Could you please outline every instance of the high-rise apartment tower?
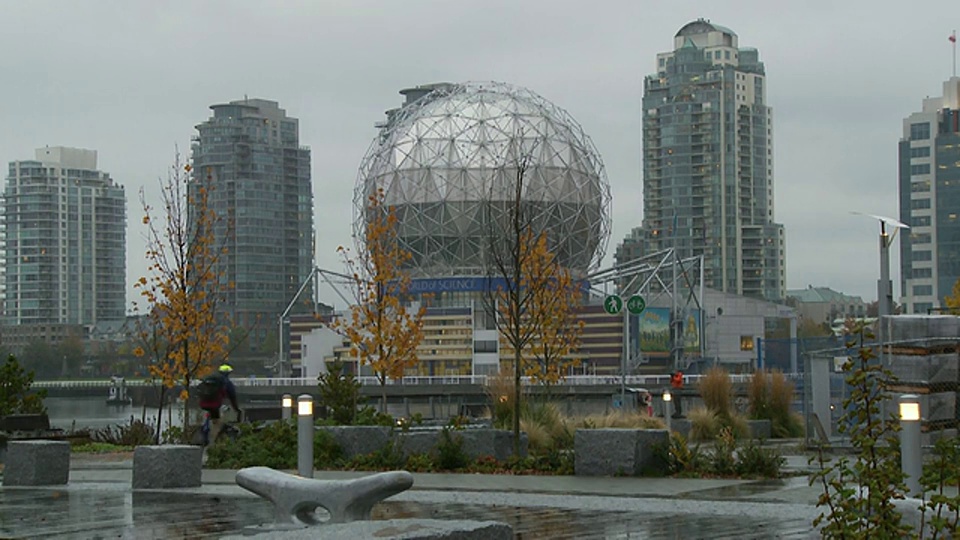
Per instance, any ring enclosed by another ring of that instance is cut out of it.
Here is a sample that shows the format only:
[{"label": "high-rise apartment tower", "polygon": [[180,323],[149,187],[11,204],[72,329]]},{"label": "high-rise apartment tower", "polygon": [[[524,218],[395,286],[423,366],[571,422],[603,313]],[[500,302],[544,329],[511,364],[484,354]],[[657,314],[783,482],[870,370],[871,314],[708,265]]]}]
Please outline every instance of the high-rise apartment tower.
[{"label": "high-rise apartment tower", "polygon": [[922,111],[911,114],[903,121],[903,136],[899,144],[899,180],[900,220],[912,228],[901,232],[901,299],[904,313],[926,313],[931,309],[943,307],[943,298],[951,294],[953,286],[960,276],[960,77],[952,77],[943,84],[943,96],[924,99]]},{"label": "high-rise apartment tower", "polygon": [[[205,183],[210,189],[211,207],[228,226],[217,228],[216,246],[225,245],[226,251],[221,256],[221,271],[224,281],[233,285],[226,292],[224,309],[236,327],[252,331],[250,345],[257,348],[270,333],[276,334],[278,318],[310,274],[314,263],[313,207],[309,148],[300,146],[298,120],[287,115],[277,102],[259,99],[245,99],[211,106],[213,116],[198,126],[192,149],[193,181]],[[313,296],[310,285],[299,298],[308,302]]]},{"label": "high-rise apartment tower", "polygon": [[784,227],[774,221],[772,134],[772,112],[766,101],[765,71],[756,49],[738,47],[738,36],[731,30],[702,19],[684,25],[675,36],[673,51],[657,54],[656,73],[644,78],[643,117],[643,173],[644,211],[641,229],[634,229],[617,251],[617,263],[627,262],[627,256],[646,255],[675,246],[680,258],[704,255],[705,286],[726,292],[776,301],[784,298],[785,284]]},{"label": "high-rise apartment tower", "polygon": [[[126,202],[124,188],[113,181],[108,173],[97,170],[97,151],[60,147],[47,147],[36,150],[35,159],[10,162],[3,195],[5,257],[4,262],[6,296],[4,304],[5,339],[29,334],[28,327],[92,326],[104,321],[121,321],[125,318]],[[44,335],[55,340],[62,336],[50,335],[46,329]],[[9,343],[16,348],[24,343]]]}]

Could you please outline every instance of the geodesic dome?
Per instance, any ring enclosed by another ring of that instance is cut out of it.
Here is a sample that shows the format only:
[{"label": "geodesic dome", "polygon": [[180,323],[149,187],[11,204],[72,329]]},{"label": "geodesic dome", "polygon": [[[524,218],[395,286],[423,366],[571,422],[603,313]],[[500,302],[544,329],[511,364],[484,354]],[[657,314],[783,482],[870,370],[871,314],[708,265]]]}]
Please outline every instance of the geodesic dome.
[{"label": "geodesic dome", "polygon": [[609,187],[600,156],[588,136],[570,115],[530,90],[505,84],[490,82],[435,86],[433,91],[391,114],[361,162],[354,200],[354,222],[356,242],[363,242],[368,196],[383,188],[386,206],[392,208],[398,218],[398,236],[403,248],[413,254],[409,264],[419,277],[483,275],[488,267],[491,236],[508,218],[514,199],[519,166],[524,169],[521,198],[523,209],[535,230],[547,232],[550,247],[565,267],[583,272],[600,264],[610,234]]}]

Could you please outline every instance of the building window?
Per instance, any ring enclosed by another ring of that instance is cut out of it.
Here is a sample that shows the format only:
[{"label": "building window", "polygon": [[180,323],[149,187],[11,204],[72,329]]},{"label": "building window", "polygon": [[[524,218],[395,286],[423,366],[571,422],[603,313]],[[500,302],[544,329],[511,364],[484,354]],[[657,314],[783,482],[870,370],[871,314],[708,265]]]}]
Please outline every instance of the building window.
[{"label": "building window", "polygon": [[911,192],[929,192],[931,189],[931,184],[929,180],[923,180],[925,181],[913,182],[911,185]]},{"label": "building window", "polygon": [[918,314],[926,314],[933,310],[933,303],[915,303],[913,313]]},{"label": "building window", "polygon": [[926,122],[922,123],[915,123],[911,124],[910,129],[910,140],[926,140],[930,138],[930,124]]},{"label": "building window", "polygon": [[725,52],[725,58],[726,60],[730,60],[731,56],[730,55],[730,51],[728,50],[726,51]]},{"label": "building window", "polygon": [[910,235],[910,240],[911,244],[927,244],[931,243],[931,235],[924,233],[914,233]]},{"label": "building window", "polygon": [[931,203],[930,199],[917,199],[915,200],[911,200],[911,209],[915,210],[920,209],[927,209],[931,208]]},{"label": "building window", "polygon": [[910,157],[913,158],[930,157],[930,146],[922,146],[920,147],[914,147],[910,149]]},{"label": "building window", "polygon": [[915,175],[930,174],[930,164],[915,164],[910,167],[910,175]]},{"label": "building window", "polygon": [[754,340],[753,336],[748,336],[750,335],[744,336],[742,335],[740,338],[740,347],[741,351],[750,351],[754,350]]},{"label": "building window", "polygon": [[931,261],[932,259],[931,251],[914,251],[911,258],[915,261]]},{"label": "building window", "polygon": [[914,227],[927,226],[931,226],[931,216],[914,216],[911,220],[911,225]]},{"label": "building window", "polygon": [[932,268],[914,268],[912,273],[913,277],[917,279],[928,278],[932,277]]},{"label": "building window", "polygon": [[912,292],[914,296],[928,296],[932,295],[932,285],[913,285]]},{"label": "building window", "polygon": [[474,342],[474,352],[479,353],[493,353],[497,352],[497,340],[481,340]]}]

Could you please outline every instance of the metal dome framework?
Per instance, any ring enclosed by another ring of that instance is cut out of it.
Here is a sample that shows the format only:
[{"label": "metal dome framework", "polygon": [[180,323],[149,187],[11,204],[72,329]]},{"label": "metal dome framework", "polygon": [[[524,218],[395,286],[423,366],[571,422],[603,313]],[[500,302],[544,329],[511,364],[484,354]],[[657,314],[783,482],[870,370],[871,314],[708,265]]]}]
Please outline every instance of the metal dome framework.
[{"label": "metal dome framework", "polygon": [[530,90],[505,84],[492,82],[440,85],[432,92],[391,115],[362,160],[354,195],[354,236],[359,248],[363,248],[368,196],[383,188],[385,207],[393,209],[398,219],[398,238],[402,247],[413,255],[409,265],[418,277],[483,275],[488,267],[491,234],[509,217],[515,197],[518,168],[523,168],[521,206],[533,229],[547,233],[551,248],[564,266],[584,273],[599,266],[610,236],[610,189],[599,153],[579,124],[565,111]]}]

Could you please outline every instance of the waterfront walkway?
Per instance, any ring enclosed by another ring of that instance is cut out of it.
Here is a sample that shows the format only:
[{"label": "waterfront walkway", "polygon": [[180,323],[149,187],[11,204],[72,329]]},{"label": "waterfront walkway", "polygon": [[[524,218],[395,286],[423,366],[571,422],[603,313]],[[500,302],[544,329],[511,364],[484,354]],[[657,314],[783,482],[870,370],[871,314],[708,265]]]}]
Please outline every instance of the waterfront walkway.
[{"label": "waterfront walkway", "polygon": [[[742,539],[781,538],[815,538],[809,522],[820,512],[814,507],[819,492],[803,476],[777,481],[749,481],[718,479],[483,475],[475,474],[415,474],[414,488],[391,498],[375,507],[373,519],[412,518],[497,520],[511,524],[518,538]],[[212,538],[243,533],[245,527],[273,522],[272,506],[234,484],[235,471],[204,470],[201,488],[169,490],[131,490],[132,460],[128,455],[74,455],[68,486],[44,488],[3,488],[0,492],[0,538]],[[370,474],[357,472],[317,471],[315,478],[344,479]],[[801,458],[791,458],[792,465],[802,466]]]}]

